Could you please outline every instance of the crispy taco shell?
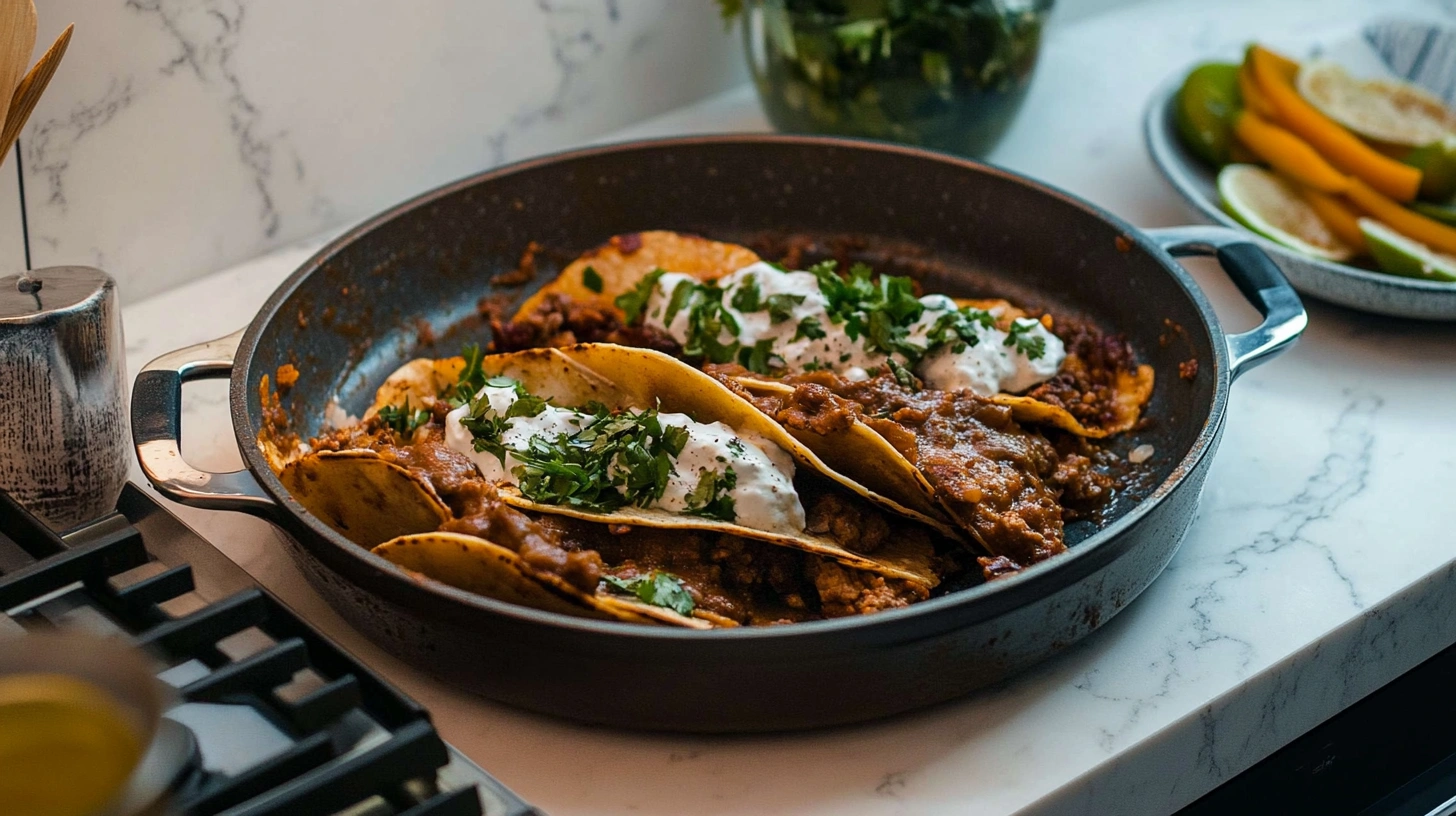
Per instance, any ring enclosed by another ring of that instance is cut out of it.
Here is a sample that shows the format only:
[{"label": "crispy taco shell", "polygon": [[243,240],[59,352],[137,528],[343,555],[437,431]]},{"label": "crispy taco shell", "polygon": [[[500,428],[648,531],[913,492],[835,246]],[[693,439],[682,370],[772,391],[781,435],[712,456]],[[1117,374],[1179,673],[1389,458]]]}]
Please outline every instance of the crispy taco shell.
[{"label": "crispy taco shell", "polygon": [[284,466],[278,475],[290,494],[313,515],[356,544],[369,548],[399,536],[433,531],[451,517],[451,512],[429,484],[398,465],[383,460],[372,450],[310,452]]},{"label": "crispy taco shell", "polygon": [[[515,315],[517,319],[534,312],[544,299],[554,294],[610,311],[617,311],[614,301],[616,297],[630,290],[643,278],[658,268],[689,275],[705,280],[717,278],[761,260],[757,255],[745,247],[669,231],[648,231],[615,236],[606,243],[582,255],[522,304]],[[589,267],[596,277],[586,273]]]},{"label": "crispy taco shell", "polygon": [[373,547],[373,552],[402,568],[448,585],[487,597],[533,608],[570,615],[639,623],[659,623],[697,629],[710,628],[723,620],[708,621],[681,615],[672,610],[602,591],[595,595],[583,592],[555,575],[534,570],[515,552],[479,537],[453,532],[431,532],[398,537]]},{"label": "crispy taco shell", "polygon": [[[606,344],[582,344],[562,349],[538,349],[486,357],[481,364],[487,375],[504,375],[520,381],[528,391],[567,407],[595,400],[613,408],[652,409],[687,414],[702,423],[720,422],[738,432],[770,442],[785,450],[800,466],[898,514],[912,517],[946,531],[953,529],[943,520],[922,515],[841,475],[789,434],[784,428],[710,376],[669,356],[653,351]],[[597,511],[540,503],[527,498],[513,485],[500,485],[502,499],[517,507],[596,522],[712,531],[773,542],[832,559],[846,566],[934,586],[938,580],[931,566],[931,547],[900,537],[867,555],[850,551],[830,537],[805,531],[764,531],[714,519],[678,514],[655,508],[625,507],[610,511]]]}]

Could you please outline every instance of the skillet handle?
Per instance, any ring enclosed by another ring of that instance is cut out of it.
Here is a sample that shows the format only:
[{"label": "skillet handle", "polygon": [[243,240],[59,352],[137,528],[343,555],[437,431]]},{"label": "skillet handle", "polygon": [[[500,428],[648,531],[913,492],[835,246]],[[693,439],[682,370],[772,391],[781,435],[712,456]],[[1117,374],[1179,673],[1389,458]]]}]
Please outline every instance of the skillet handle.
[{"label": "skillet handle", "polygon": [[1214,226],[1187,226],[1144,230],[1155,243],[1175,257],[1194,256],[1216,256],[1225,272],[1249,301],[1265,317],[1260,325],[1250,331],[1226,336],[1226,341],[1230,360],[1231,380],[1290,348],[1307,326],[1307,315],[1300,298],[1273,261],[1243,233],[1229,228]]},{"label": "skillet handle", "polygon": [[132,392],[131,415],[133,439],[142,471],[159,492],[180,503],[196,507],[247,512],[270,518],[275,514],[276,505],[247,470],[224,473],[210,473],[193,468],[183,459],[180,449],[181,390],[183,382],[230,377],[234,358],[243,329],[228,336],[171,352],[148,363],[137,376]]}]

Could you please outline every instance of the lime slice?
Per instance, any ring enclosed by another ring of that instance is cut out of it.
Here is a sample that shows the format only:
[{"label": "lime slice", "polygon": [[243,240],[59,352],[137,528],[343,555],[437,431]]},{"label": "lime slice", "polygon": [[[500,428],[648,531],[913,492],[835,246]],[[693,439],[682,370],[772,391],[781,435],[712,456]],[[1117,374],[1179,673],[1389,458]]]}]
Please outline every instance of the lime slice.
[{"label": "lime slice", "polygon": [[1435,252],[1425,245],[1401,234],[1381,223],[1367,218],[1361,218],[1358,223],[1367,240],[1371,254],[1381,269],[1387,273],[1409,277],[1441,281],[1456,281],[1456,257]]},{"label": "lime slice", "polygon": [[1413,201],[1408,206],[1420,214],[1449,225],[1456,225],[1456,206],[1449,204],[1440,204],[1421,201]]},{"label": "lime slice", "polygon": [[1447,135],[1431,143],[1418,148],[1408,154],[1402,161],[1421,170],[1422,176],[1419,193],[1421,197],[1430,201],[1447,201],[1456,195],[1456,136]]},{"label": "lime slice", "polygon": [[1242,105],[1237,81],[1238,65],[1222,63],[1207,63],[1194,68],[1188,75],[1175,101],[1175,124],[1180,138],[1186,147],[1202,159],[1217,167],[1228,163],[1233,144],[1232,123]]},{"label": "lime slice", "polygon": [[1224,168],[1217,177],[1217,186],[1225,208],[1234,218],[1253,231],[1284,246],[1317,258],[1341,262],[1354,256],[1355,251],[1336,236],[1292,185],[1273,173],[1252,165],[1234,164]]},{"label": "lime slice", "polygon": [[1337,63],[1323,60],[1305,62],[1299,73],[1297,83],[1300,94],[1327,116],[1361,136],[1390,144],[1412,147],[1426,145],[1456,131],[1456,113],[1447,108],[1441,100],[1417,86],[1395,79],[1360,80],[1351,76]]}]

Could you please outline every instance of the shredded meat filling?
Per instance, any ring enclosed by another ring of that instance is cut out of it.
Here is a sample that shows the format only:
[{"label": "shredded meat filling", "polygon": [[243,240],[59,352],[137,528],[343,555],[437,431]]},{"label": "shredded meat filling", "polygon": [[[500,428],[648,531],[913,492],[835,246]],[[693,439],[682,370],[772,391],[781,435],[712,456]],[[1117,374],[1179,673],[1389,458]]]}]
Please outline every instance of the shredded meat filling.
[{"label": "shredded meat filling", "polygon": [[916,465],[933,486],[943,506],[991,552],[1025,566],[1065,550],[1059,492],[1049,481],[1057,472],[1058,453],[1043,436],[1023,430],[1012,418],[1009,409],[967,392],[910,391],[888,375],[853,384],[818,371],[802,388],[819,388],[832,381],[834,393],[858,405],[868,416],[892,423],[915,440]]}]

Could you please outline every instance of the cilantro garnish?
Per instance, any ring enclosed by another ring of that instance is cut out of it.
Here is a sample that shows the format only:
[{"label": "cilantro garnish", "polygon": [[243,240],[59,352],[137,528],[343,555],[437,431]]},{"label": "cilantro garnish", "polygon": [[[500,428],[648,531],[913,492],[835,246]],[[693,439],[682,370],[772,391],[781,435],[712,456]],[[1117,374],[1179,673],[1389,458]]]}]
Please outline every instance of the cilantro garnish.
[{"label": "cilantro garnish", "polygon": [[695,603],[691,595],[676,576],[660,571],[654,571],[648,575],[624,579],[614,576],[606,576],[602,579],[609,587],[624,594],[633,595],[645,603],[670,609],[684,616],[690,615],[695,607]]},{"label": "cilantro garnish", "polygon": [[901,365],[892,358],[887,360],[887,366],[898,384],[904,387],[917,391],[921,388],[922,383],[910,370]]},{"label": "cilantro garnish", "polygon": [[782,323],[792,317],[793,307],[803,303],[806,296],[783,293],[769,296],[764,302],[772,324]]},{"label": "cilantro garnish", "polygon": [[978,328],[991,329],[995,327],[994,317],[986,311],[969,307],[965,307],[951,311],[947,311],[937,318],[927,333],[929,347],[936,347],[949,343],[955,343],[953,351],[957,353],[963,352],[966,347],[977,345],[980,339]]},{"label": "cilantro garnish", "polygon": [[472,434],[474,451],[493,453],[504,464],[507,451],[501,441],[502,436],[511,426],[511,419],[524,416],[537,416],[546,408],[547,400],[529,393],[521,383],[509,377],[497,376],[484,381],[478,391],[488,387],[513,389],[517,398],[504,414],[496,413],[486,395],[472,396],[469,401],[469,411],[461,420],[461,425]]},{"label": "cilantro garnish", "polygon": [[739,285],[730,302],[733,308],[743,312],[752,312],[759,311],[762,307],[761,294],[758,282],[756,277],[749,277],[746,282]]},{"label": "cilantro garnish", "polygon": [[700,472],[698,484],[686,497],[687,514],[730,522],[736,520],[735,500],[729,494],[736,486],[736,474],[732,467],[728,467],[722,473],[704,468]]},{"label": "cilantro garnish", "polygon": [[826,337],[826,333],[818,319],[811,316],[807,316],[800,320],[797,326],[796,331],[791,340],[791,342],[797,341],[803,338],[814,340]]},{"label": "cilantro garnish", "polygon": [[697,286],[690,280],[681,280],[673,289],[663,320],[664,326],[670,326],[675,317],[688,302]]},{"label": "cilantro garnish", "polygon": [[691,357],[702,357],[713,363],[726,363],[733,361],[740,344],[735,339],[724,343],[718,339],[725,332],[736,338],[741,330],[737,321],[723,305],[722,300],[724,290],[714,285],[697,285],[688,299],[688,331],[683,353]]},{"label": "cilantro garnish", "polygon": [[740,347],[737,354],[737,360],[739,364],[753,372],[767,375],[787,367],[784,359],[773,352],[773,341],[770,337],[757,341],[752,347]]},{"label": "cilantro garnish", "polygon": [[584,408],[593,415],[589,423],[573,434],[559,433],[555,437],[533,436],[525,449],[510,452],[522,464],[512,469],[523,495],[537,502],[602,511],[629,505],[646,506],[660,499],[674,470],[673,462],[688,441],[686,429],[661,423],[656,409],[613,413],[597,402]]},{"label": "cilantro garnish", "polygon": [[599,294],[603,292],[604,282],[600,274],[592,266],[588,266],[583,269],[582,276],[582,282],[585,287],[591,291]]},{"label": "cilantro garnish", "polygon": [[660,268],[656,268],[645,276],[630,290],[614,298],[614,304],[624,312],[626,325],[630,325],[636,322],[640,315],[644,312],[658,281],[667,272]]},{"label": "cilantro garnish", "polygon": [[457,408],[468,403],[480,389],[484,387],[486,379],[482,366],[484,353],[480,346],[475,344],[469,344],[463,347],[462,354],[465,364],[457,378],[456,383],[446,387],[439,397],[447,400],[452,407]]},{"label": "cilantro garnish", "polygon": [[1013,321],[1003,345],[1009,347],[1014,346],[1017,351],[1027,357],[1028,361],[1041,358],[1045,353],[1046,344],[1043,336],[1029,334],[1040,325],[1037,320],[1026,318],[1019,318]]},{"label": "cilantro garnish", "polygon": [[430,418],[430,412],[422,408],[411,410],[408,396],[402,406],[384,406],[377,412],[377,416],[383,425],[389,428],[401,437],[407,437],[412,435],[414,431],[428,422]]}]

